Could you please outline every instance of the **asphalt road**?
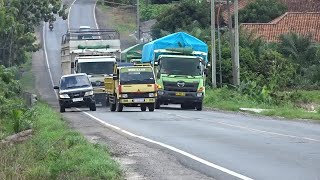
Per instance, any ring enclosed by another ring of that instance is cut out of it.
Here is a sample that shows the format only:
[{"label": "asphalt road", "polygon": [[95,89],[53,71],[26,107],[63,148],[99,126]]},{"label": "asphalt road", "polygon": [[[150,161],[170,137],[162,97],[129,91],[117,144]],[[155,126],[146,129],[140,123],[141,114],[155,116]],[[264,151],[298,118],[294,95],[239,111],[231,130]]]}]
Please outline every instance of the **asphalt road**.
[{"label": "asphalt road", "polygon": [[[271,179],[292,180],[299,179],[316,180],[320,179],[320,124],[309,122],[283,120],[239,114],[210,111],[191,111],[181,110],[175,106],[168,106],[167,108],[150,112],[142,112],[137,108],[125,108],[123,113],[111,112],[106,108],[98,108],[96,112],[90,112],[83,108],[83,112],[67,112],[75,118],[86,116],[94,121],[104,122],[108,126],[132,138],[153,146],[163,148],[163,150],[173,154],[185,165],[217,179]],[[58,20],[54,25],[54,31],[49,31],[46,25],[44,31],[49,68],[52,75],[53,84],[57,84],[61,74],[60,61],[60,43],[62,34],[66,32],[68,25],[67,21]],[[88,25],[92,27],[96,27],[95,19],[93,15],[95,0],[77,0],[73,5],[70,13],[69,28],[77,28],[81,25]],[[55,95],[50,89],[47,93],[51,96],[47,100],[53,103]],[[46,87],[53,85],[49,83],[41,85]]]}]

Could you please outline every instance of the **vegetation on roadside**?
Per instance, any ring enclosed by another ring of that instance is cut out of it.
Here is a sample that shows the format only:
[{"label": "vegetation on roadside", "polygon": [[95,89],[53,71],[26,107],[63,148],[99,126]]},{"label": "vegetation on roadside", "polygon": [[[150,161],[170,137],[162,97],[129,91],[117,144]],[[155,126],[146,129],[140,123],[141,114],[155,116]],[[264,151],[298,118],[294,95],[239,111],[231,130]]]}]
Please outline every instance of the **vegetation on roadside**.
[{"label": "vegetation on roadside", "polygon": [[28,58],[28,53],[38,50],[39,44],[35,43],[36,38],[34,35],[35,27],[39,25],[41,21],[55,21],[55,14],[64,19],[68,18],[67,17],[67,6],[62,4],[62,0],[22,0],[24,1],[16,0],[0,0],[0,64],[8,67],[25,63]]},{"label": "vegetation on roadside", "polygon": [[32,140],[12,146],[1,145],[0,152],[0,179],[80,179],[121,179],[122,175],[118,164],[112,160],[108,152],[104,147],[87,142],[84,137],[68,128],[66,123],[61,119],[60,115],[48,106],[43,103],[39,103],[31,110],[28,111],[33,115],[27,119],[31,121],[33,132]]}]

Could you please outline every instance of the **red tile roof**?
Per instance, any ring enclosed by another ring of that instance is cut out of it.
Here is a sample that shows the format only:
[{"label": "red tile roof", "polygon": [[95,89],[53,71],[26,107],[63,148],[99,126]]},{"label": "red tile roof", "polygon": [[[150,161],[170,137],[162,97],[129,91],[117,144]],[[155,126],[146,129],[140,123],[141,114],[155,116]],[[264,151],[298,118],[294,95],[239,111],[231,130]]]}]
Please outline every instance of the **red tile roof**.
[{"label": "red tile roof", "polygon": [[292,32],[297,33],[303,35],[311,34],[313,40],[320,43],[320,12],[310,12],[306,13],[298,12],[288,12],[273,21],[269,23],[245,23],[241,24],[241,29],[243,29],[254,32],[258,37],[262,37],[265,40],[269,42],[276,42],[281,34],[286,34]]},{"label": "red tile roof", "polygon": [[281,0],[281,2],[285,3],[288,9],[287,11],[290,12],[320,12],[320,0]]}]

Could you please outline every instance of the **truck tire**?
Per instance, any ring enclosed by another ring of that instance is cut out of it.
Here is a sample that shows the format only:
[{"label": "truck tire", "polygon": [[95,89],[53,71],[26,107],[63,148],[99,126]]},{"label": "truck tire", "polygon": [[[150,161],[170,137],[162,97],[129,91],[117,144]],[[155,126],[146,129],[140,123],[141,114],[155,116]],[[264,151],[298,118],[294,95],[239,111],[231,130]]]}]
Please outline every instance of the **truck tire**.
[{"label": "truck tire", "polygon": [[120,103],[116,101],[116,106],[117,112],[122,112],[123,110],[123,104]]},{"label": "truck tire", "polygon": [[158,101],[156,101],[155,105],[155,109],[160,109],[160,102]]},{"label": "truck tire", "polygon": [[90,108],[90,111],[96,111],[96,104],[94,103],[92,103],[89,108]]},{"label": "truck tire", "polygon": [[200,103],[196,103],[195,107],[197,111],[202,111],[203,105],[203,103],[201,101]]},{"label": "truck tire", "polygon": [[65,107],[62,105],[60,105],[60,112],[63,113],[65,112]]},{"label": "truck tire", "polygon": [[149,111],[152,112],[155,110],[155,104],[149,104],[148,107]]},{"label": "truck tire", "polygon": [[145,104],[143,104],[139,107],[141,107],[141,111],[146,111],[147,107]]},{"label": "truck tire", "polygon": [[114,112],[116,109],[116,104],[110,104],[110,111]]}]

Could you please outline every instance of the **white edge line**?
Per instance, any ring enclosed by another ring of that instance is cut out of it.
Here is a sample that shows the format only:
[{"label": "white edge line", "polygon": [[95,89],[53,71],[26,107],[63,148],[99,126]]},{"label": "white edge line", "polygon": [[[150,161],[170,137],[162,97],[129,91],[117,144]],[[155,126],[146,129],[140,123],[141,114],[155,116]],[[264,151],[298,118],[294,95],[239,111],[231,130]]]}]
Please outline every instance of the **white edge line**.
[{"label": "white edge line", "polygon": [[[226,173],[230,175],[234,176],[243,180],[253,180],[253,179],[240,174],[225,168],[212,163],[200,158],[196,156],[181,150],[169,145],[143,137],[132,133],[110,124],[86,112],[80,111],[83,113],[106,126],[114,129],[133,137],[158,145],[178,153],[190,158],[201,163]],[[46,49],[45,34],[45,24],[43,27],[43,37],[44,51],[49,75],[51,80],[52,86],[54,85],[52,76],[49,63]],[[69,13],[68,16],[70,15],[70,11],[72,6],[76,1],[77,0],[74,0],[69,9]],[[69,27],[69,16],[68,18],[68,29]],[[95,22],[97,26],[98,27],[97,23],[95,18]],[[95,17],[95,10],[94,12],[94,19]],[[55,92],[56,97],[58,97],[56,93]]]},{"label": "white edge line", "polygon": [[233,176],[239,178],[243,180],[253,180],[253,179],[230,170],[220,166],[212,163],[196,156],[184,151],[169,145],[141,136],[135,134],[128,131],[122,129],[116,126],[110,124],[96,117],[89,113],[81,111],[81,112],[99,122],[105,126],[112,128],[130,136],[133,137],[146,141],[150,143],[156,144],[163,147],[185,156],[203,164],[216,169]]},{"label": "white edge line", "polygon": [[[46,35],[45,26],[46,28],[45,24],[47,23],[44,23],[43,28],[43,48],[46,61],[46,63],[50,79],[52,87],[52,88],[54,87],[54,83],[52,75],[51,70],[48,59],[47,51],[46,46],[46,42],[45,33]],[[54,93],[56,97],[57,99],[58,97],[58,96],[55,90],[53,88]]]},{"label": "white edge line", "polygon": [[94,21],[96,25],[96,28],[99,29],[99,26],[97,22],[96,15],[96,7],[98,0],[96,0],[93,8],[93,13]]},{"label": "white edge line", "polygon": [[72,7],[77,0],[74,0],[70,5],[68,12],[68,21],[67,23],[68,27],[68,31],[70,28],[70,15]]}]

